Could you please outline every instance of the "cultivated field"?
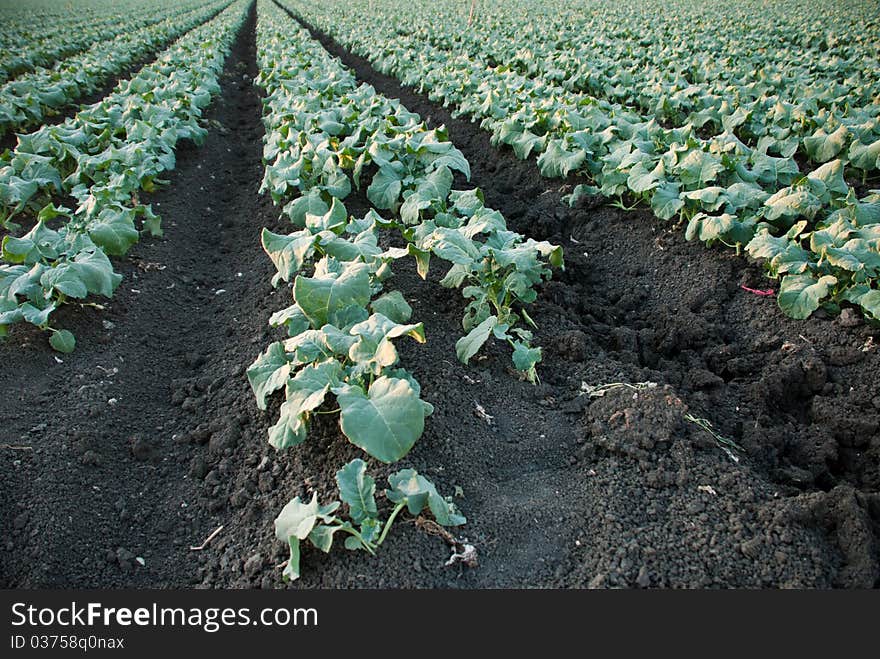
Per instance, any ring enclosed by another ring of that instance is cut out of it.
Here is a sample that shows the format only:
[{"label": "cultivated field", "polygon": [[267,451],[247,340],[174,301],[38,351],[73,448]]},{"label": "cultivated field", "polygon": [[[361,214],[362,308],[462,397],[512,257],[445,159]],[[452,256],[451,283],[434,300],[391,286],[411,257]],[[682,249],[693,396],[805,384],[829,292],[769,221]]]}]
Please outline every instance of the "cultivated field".
[{"label": "cultivated field", "polygon": [[0,422],[1,584],[6,587],[729,587],[876,588],[880,582],[880,6],[877,2],[523,0],[349,0],[35,1],[0,1]]}]

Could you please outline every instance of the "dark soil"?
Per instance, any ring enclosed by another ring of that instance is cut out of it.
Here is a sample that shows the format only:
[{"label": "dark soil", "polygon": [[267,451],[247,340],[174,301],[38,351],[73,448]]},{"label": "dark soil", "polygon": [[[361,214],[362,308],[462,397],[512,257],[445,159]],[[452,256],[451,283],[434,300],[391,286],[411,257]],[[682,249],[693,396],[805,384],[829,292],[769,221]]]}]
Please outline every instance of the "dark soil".
[{"label": "dark soil", "polygon": [[[536,167],[488,145],[488,135],[386,77],[318,34],[361,78],[435,124],[444,123],[472,165],[473,181],[518,231],[566,246],[566,270],[545,286],[532,312],[544,350],[540,386],[520,381],[509,370],[509,351],[493,344],[468,368],[454,359],[463,304],[459,293],[438,287],[439,265],[423,283],[407,263],[392,281],[427,327],[427,345],[400,343],[402,360],[422,384],[423,396],[437,407],[423,437],[402,465],[423,470],[447,494],[461,488],[457,502],[470,521],[456,533],[478,547],[479,567],[443,567],[451,552],[444,542],[404,518],[375,559],[361,553],[305,551],[301,587],[877,587],[880,516],[880,405],[877,347],[880,333],[853,315],[796,322],[783,316],[773,301],[742,290],[769,286],[757,268],[729,253],[684,242],[681,228],[660,224],[647,215],[595,206],[570,209],[559,201],[568,188],[539,177]],[[223,95],[207,116],[221,122],[202,149],[184,148],[170,188],[152,197],[166,221],[166,239],[144,242],[120,265],[127,278],[106,311],[70,309],[65,319],[80,339],[77,351],[58,364],[40,334],[17,328],[0,352],[4,442],[30,450],[2,448],[0,577],[4,586],[19,587],[278,587],[286,549],[272,534],[272,521],[286,500],[316,490],[324,499],[334,495],[333,474],[344,461],[359,455],[327,417],[316,423],[306,444],[278,454],[264,440],[280,401],[258,412],[243,370],[278,333],[266,327],[267,316],[289,303],[288,289],[270,289],[271,265],[258,244],[260,226],[283,227],[268,199],[256,194],[262,174],[260,100],[250,81],[256,75],[252,16],[223,74]],[[736,463],[690,416],[708,420],[718,433],[741,446]],[[653,382],[638,389],[619,387],[591,399],[585,386]],[[203,551],[189,551],[222,524],[223,529]],[[353,214],[366,209],[362,196],[345,201]],[[391,469],[370,463],[381,482]]]}]

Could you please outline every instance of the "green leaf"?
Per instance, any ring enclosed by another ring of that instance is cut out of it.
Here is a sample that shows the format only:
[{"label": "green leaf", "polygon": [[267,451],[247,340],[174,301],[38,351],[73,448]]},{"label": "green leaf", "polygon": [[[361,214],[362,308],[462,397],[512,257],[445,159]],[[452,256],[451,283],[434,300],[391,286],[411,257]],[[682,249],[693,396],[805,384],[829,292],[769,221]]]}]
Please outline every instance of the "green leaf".
[{"label": "green leaf", "polygon": [[327,204],[323,199],[319,189],[313,187],[306,195],[299,197],[286,205],[283,210],[288,216],[294,225],[301,228],[305,226],[305,219],[308,214],[322,216],[330,209]]},{"label": "green leaf", "polygon": [[76,344],[75,336],[69,330],[58,330],[60,331],[53,332],[49,340],[50,345],[57,351],[63,353],[70,353],[74,351]]},{"label": "green leaf", "polygon": [[104,252],[100,249],[93,252],[80,252],[73,261],[63,262],[47,270],[41,275],[40,284],[47,289],[53,288],[72,298],[83,298],[90,294],[97,294],[107,297],[112,297],[114,290],[122,279],[121,275],[114,273],[110,261]]},{"label": "green leaf", "polygon": [[416,259],[417,271],[422,280],[426,278],[429,271],[430,256],[431,252],[427,250],[422,250],[411,243],[407,246],[408,252]]},{"label": "green leaf", "polygon": [[337,317],[344,315],[350,307],[365,308],[370,300],[370,285],[369,266],[362,263],[347,263],[340,273],[328,272],[311,277],[297,276],[294,283],[294,298],[313,327],[319,328],[328,323],[341,326],[345,324],[336,322]]},{"label": "green leaf", "polygon": [[842,161],[838,160],[834,160],[823,165],[807,175],[808,180],[813,184],[819,183],[822,185],[816,191],[819,196],[823,196],[826,190],[844,196],[849,192],[849,187],[845,181],[844,176],[844,169]]},{"label": "green leaf", "polygon": [[563,148],[564,140],[557,139],[548,141],[546,148],[537,161],[541,174],[546,177],[553,178],[564,178],[571,172],[576,170],[584,163],[587,153],[581,149],[570,153]]},{"label": "green leaf", "polygon": [[426,409],[412,386],[407,380],[382,376],[374,381],[366,395],[361,387],[344,385],[333,390],[341,409],[340,426],[351,442],[382,462],[389,463],[397,461],[406,455],[423,432]]},{"label": "green leaf", "polygon": [[319,214],[307,213],[305,216],[305,224],[308,230],[312,233],[318,233],[322,231],[332,231],[339,234],[346,225],[348,221],[348,215],[344,204],[338,199],[334,197],[330,209],[324,213]]},{"label": "green leaf", "polygon": [[777,158],[769,156],[765,154],[756,154],[752,156],[753,164],[752,174],[757,177],[757,181],[767,186],[779,187],[780,186],[789,185],[799,173],[798,165],[794,159],[790,158]]},{"label": "green leaf", "polygon": [[269,443],[278,450],[298,445],[306,439],[308,414],[317,408],[324,402],[326,395],[331,388],[339,385],[343,374],[343,367],[335,358],[323,362],[308,365],[303,368],[291,379],[287,381],[286,399],[281,405],[279,419],[269,432]]},{"label": "green leaf", "polygon": [[638,162],[630,169],[627,181],[627,185],[633,193],[639,195],[647,192],[655,188],[660,185],[662,170],[662,160],[654,170],[648,170],[643,162]]},{"label": "green leaf", "polygon": [[371,303],[370,307],[373,312],[381,314],[390,319],[396,323],[405,323],[412,317],[412,309],[403,296],[399,291],[395,290],[384,294],[377,298]]},{"label": "green leaf", "polygon": [[415,516],[420,514],[426,508],[430,510],[437,522],[443,526],[458,526],[466,523],[466,518],[460,514],[453,503],[440,495],[432,482],[419,474],[413,469],[404,469],[389,476],[390,489],[386,490],[386,495],[393,503],[405,503],[410,514]]},{"label": "green leaf", "polygon": [[773,221],[782,217],[791,218],[802,216],[812,219],[822,207],[821,201],[810,191],[807,186],[783,188],[766,200],[764,205],[768,209],[765,215],[767,220]]},{"label": "green leaf", "polygon": [[818,279],[808,273],[803,275],[787,275],[782,278],[778,298],[778,305],[786,315],[799,320],[807,318],[819,307],[823,299],[828,295],[829,287],[837,284],[837,279],[830,275],[823,276]]},{"label": "green leaf", "polygon": [[262,410],[266,410],[266,397],[286,384],[291,368],[283,343],[277,342],[270,345],[265,352],[261,354],[247,370],[247,377],[257,400],[258,408]]},{"label": "green leaf", "polygon": [[698,202],[698,205],[702,210],[711,212],[716,210],[725,203],[725,199],[726,189],[719,186],[709,186],[707,187],[682,193],[682,197],[694,201]]},{"label": "green leaf", "polygon": [[139,233],[135,227],[133,218],[134,212],[130,209],[118,207],[105,207],[100,211],[99,215],[88,223],[87,233],[91,239],[108,254],[115,256],[122,256],[126,254],[132,245],[138,241]]},{"label": "green leaf", "polygon": [[666,181],[662,183],[655,189],[651,199],[651,207],[654,213],[662,219],[668,220],[675,216],[684,206],[684,201],[679,197],[680,188],[678,184]]},{"label": "green leaf", "polygon": [[801,273],[807,268],[811,259],[809,253],[802,247],[796,239],[787,236],[775,237],[770,234],[767,228],[763,225],[747,245],[746,250],[753,259],[767,259],[772,272],[782,274],[790,272],[795,273]]},{"label": "green leaf", "polygon": [[419,220],[419,211],[428,208],[434,203],[441,203],[446,200],[450,192],[453,181],[453,175],[447,166],[441,166],[426,176],[406,199],[400,209],[400,215],[403,222],[407,224],[416,224]]},{"label": "green leaf", "polygon": [[436,229],[424,242],[423,246],[439,257],[452,263],[467,265],[482,258],[477,245],[458,230],[441,227]]},{"label": "green leaf", "polygon": [[347,356],[360,367],[376,375],[380,374],[384,368],[394,365],[398,360],[398,354],[391,340],[406,335],[421,343],[425,343],[424,327],[422,323],[406,325],[396,323],[379,313],[375,313],[366,320],[352,326],[350,333],[359,338],[351,347]]},{"label": "green leaf", "polygon": [[741,221],[736,215],[725,213],[717,216],[697,213],[689,222],[686,232],[686,240],[691,240],[696,237],[710,245],[715,241],[720,240],[730,244],[747,244],[752,238],[754,233],[755,219],[747,217]]},{"label": "green leaf", "polygon": [[569,207],[575,207],[579,202],[581,198],[590,198],[595,197],[600,194],[600,189],[594,185],[584,184],[577,184],[571,194],[567,195],[562,198],[562,201],[568,203]]},{"label": "green leaf", "polygon": [[298,305],[294,304],[284,309],[274,313],[269,320],[269,325],[275,327],[286,326],[288,330],[288,335],[292,337],[296,336],[307,330],[310,326],[309,322]]},{"label": "green leaf", "polygon": [[758,209],[770,195],[761,188],[753,183],[743,182],[739,182],[733,184],[726,189],[725,195],[728,206],[727,210],[737,210],[745,208],[754,209]]},{"label": "green leaf", "polygon": [[878,139],[870,144],[864,144],[857,140],[852,143],[848,153],[848,157],[852,165],[866,171],[870,171],[876,169],[880,169],[880,139]]},{"label": "green leaf", "polygon": [[512,359],[517,370],[525,373],[531,382],[535,382],[537,377],[535,369],[536,364],[541,361],[542,356],[542,352],[540,347],[533,348],[524,343],[516,340],[513,344],[513,352]]},{"label": "green leaf", "polygon": [[367,197],[374,206],[379,209],[395,209],[397,205],[402,189],[402,182],[400,177],[392,168],[382,166],[376,174],[367,190]]},{"label": "green leaf", "polygon": [[365,518],[378,516],[377,507],[374,496],[375,492],[375,480],[366,473],[366,463],[360,459],[355,459],[336,472],[336,480],[342,502],[348,504],[350,517],[356,524],[360,524]]},{"label": "green leaf", "polygon": [[289,558],[282,574],[285,581],[294,581],[300,578],[300,539],[292,535],[287,541],[290,549]]},{"label": "green leaf", "polygon": [[43,221],[39,221],[29,232],[20,238],[9,235],[3,237],[2,244],[2,258],[9,263],[31,265],[43,259],[55,259],[58,255],[58,249],[62,239],[59,233],[47,227]]},{"label": "green leaf", "polygon": [[24,321],[39,327],[45,327],[51,314],[56,308],[55,304],[48,304],[41,308],[29,302],[25,302],[19,307]]},{"label": "green leaf", "polygon": [[827,247],[824,251],[825,257],[830,264],[848,271],[855,272],[866,271],[870,277],[876,277],[880,269],[880,253],[876,247],[872,246],[870,242],[862,239],[851,239],[839,247]]},{"label": "green leaf", "polygon": [[320,521],[328,524],[337,521],[333,514],[340,506],[339,502],[335,501],[325,506],[319,506],[317,492],[314,492],[310,501],[306,504],[297,496],[286,504],[274,521],[275,535],[279,540],[286,541],[292,537],[302,540],[307,538],[316,524]]},{"label": "green leaf", "polygon": [[263,248],[274,264],[281,279],[288,281],[301,270],[305,259],[310,257],[314,252],[316,237],[305,230],[294,233],[286,236],[275,234],[264,228],[261,235],[261,241]]},{"label": "green leaf", "polygon": [[803,142],[806,151],[810,158],[817,162],[825,162],[833,158],[845,148],[849,133],[846,126],[842,124],[835,130],[830,135],[820,128],[811,136],[804,138]]},{"label": "green leaf", "polygon": [[873,289],[865,292],[852,301],[860,306],[867,313],[876,320],[880,320],[880,290]]},{"label": "green leaf", "polygon": [[330,526],[322,524],[318,524],[312,530],[308,537],[313,546],[325,553],[329,553],[332,547],[333,539],[335,533],[343,529],[343,526],[337,525]]},{"label": "green leaf", "polygon": [[465,364],[476,354],[489,337],[491,333],[498,321],[497,317],[493,315],[488,317],[475,327],[465,336],[459,339],[456,343],[456,352],[459,360]]},{"label": "green leaf", "polygon": [[724,169],[720,160],[714,156],[698,149],[694,149],[687,154],[678,165],[680,169],[679,175],[682,182],[686,187],[701,187],[715,180],[718,174]]}]

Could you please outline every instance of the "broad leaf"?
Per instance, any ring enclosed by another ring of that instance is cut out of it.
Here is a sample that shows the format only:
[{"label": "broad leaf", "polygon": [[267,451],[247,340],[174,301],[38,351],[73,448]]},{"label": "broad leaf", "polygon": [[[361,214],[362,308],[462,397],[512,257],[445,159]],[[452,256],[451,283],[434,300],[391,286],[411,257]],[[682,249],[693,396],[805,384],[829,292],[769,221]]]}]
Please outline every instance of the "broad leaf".
[{"label": "broad leaf", "polygon": [[423,432],[426,408],[411,385],[407,380],[382,376],[375,380],[366,394],[359,386],[344,385],[333,390],[337,397],[341,412],[340,424],[344,433],[351,442],[382,462],[389,463],[397,461],[406,455]]}]

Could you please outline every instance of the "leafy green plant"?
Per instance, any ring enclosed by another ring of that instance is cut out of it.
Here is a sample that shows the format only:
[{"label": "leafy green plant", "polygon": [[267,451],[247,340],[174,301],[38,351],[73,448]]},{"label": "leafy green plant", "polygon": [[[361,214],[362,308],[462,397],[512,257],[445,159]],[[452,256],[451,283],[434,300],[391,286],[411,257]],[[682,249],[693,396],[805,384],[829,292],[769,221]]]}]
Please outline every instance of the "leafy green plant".
[{"label": "leafy green plant", "polygon": [[423,432],[425,418],[434,410],[430,404],[420,399],[420,386],[410,373],[397,366],[399,357],[393,341],[406,335],[424,344],[425,338],[423,324],[399,324],[380,313],[367,314],[370,288],[365,263],[340,263],[327,257],[318,266],[314,277],[297,277],[294,287],[298,302],[274,318],[275,322],[287,326],[292,338],[271,345],[248,370],[248,377],[261,409],[266,409],[266,396],[279,389],[285,388],[285,401],[281,407],[279,422],[269,432],[269,441],[277,450],[297,445],[306,439],[309,420],[331,392],[336,397],[341,429],[352,443],[383,462],[394,462],[404,456]]},{"label": "leafy green plant", "polygon": [[[122,277],[114,271],[108,256],[123,256],[144,232],[161,236],[160,220],[150,208],[136,201],[139,190],[150,191],[162,183],[158,175],[175,167],[174,149],[180,140],[188,138],[199,145],[208,133],[199,123],[202,111],[219,91],[217,79],[234,38],[246,15],[247,2],[237,0],[209,21],[178,40],[153,63],[139,71],[133,78],[121,81],[111,94],[58,125],[47,125],[29,135],[20,135],[15,150],[0,155],[0,224],[15,230],[13,219],[22,214],[37,222],[24,236],[7,235],[3,238],[0,268],[0,337],[7,335],[9,325],[25,321],[50,332],[50,346],[63,352],[74,350],[75,340],[70,332],[51,327],[50,317],[60,305],[92,295],[112,296]],[[68,195],[79,203],[75,211],[54,205],[52,199],[59,195]]]},{"label": "leafy green plant", "polygon": [[[362,251],[365,244],[375,251],[371,236],[356,247],[342,243],[326,232],[340,235],[347,222],[339,200],[361,185],[371,166],[375,168],[365,191],[375,210],[387,212],[384,217],[375,212],[361,220],[372,228],[396,229],[409,245],[389,255],[389,260],[412,254],[422,277],[427,276],[431,255],[453,264],[442,284],[460,288],[469,301],[462,324],[467,334],[459,343],[458,356],[466,363],[491,335],[512,345],[515,366],[533,381],[538,377],[534,366],[541,358],[541,349],[531,346],[532,332],[516,324],[522,321],[534,326],[523,306],[535,300],[537,286],[552,274],[551,267],[562,267],[562,250],[548,243],[529,240],[508,230],[502,214],[485,206],[480,190],[452,190],[454,171],[470,175],[468,162],[449,140],[444,128],[428,129],[417,115],[377,94],[370,85],[357,85],[355,78],[276,8],[260,6],[258,29],[258,53],[262,68],[256,82],[267,89],[265,121],[268,134],[264,155],[266,170],[263,186],[300,230],[287,236],[264,233],[263,244],[278,268],[277,280],[291,278],[307,257],[336,250],[340,258],[372,260],[375,255]],[[496,320],[487,333],[485,322],[491,315]]]},{"label": "leafy green plant", "polygon": [[[566,3],[534,19],[534,3],[502,3],[475,29],[465,29],[452,0],[404,11],[400,0],[377,0],[375,7],[319,5],[298,0],[286,0],[285,5],[373,63],[376,68],[413,86],[462,115],[479,120],[495,145],[509,145],[518,158],[535,157],[543,176],[581,175],[592,182],[579,185],[569,199],[572,204],[585,194],[602,195],[623,209],[645,204],[662,220],[677,218],[687,226],[686,237],[745,251],[758,235],[783,236],[802,219],[809,223],[797,245],[808,252],[809,274],[783,280],[778,300],[784,312],[799,319],[821,306],[832,310],[845,301],[860,306],[867,316],[877,318],[878,281],[873,265],[880,247],[871,237],[857,244],[814,248],[810,236],[827,232],[845,213],[853,231],[872,233],[880,211],[876,192],[858,199],[847,179],[860,175],[864,184],[878,167],[880,150],[880,82],[865,37],[877,31],[876,21],[864,31],[858,9],[835,15],[835,28],[857,46],[845,47],[837,37],[804,48],[801,56],[791,57],[792,40],[786,35],[783,55],[774,31],[742,31],[741,24],[717,25],[707,36],[703,20],[692,37],[670,45],[663,30],[687,31],[694,3],[677,1],[658,27],[645,30],[644,8],[592,0],[597,18],[589,18],[579,3]],[[692,57],[683,53],[705,42],[724,49],[731,57]],[[794,24],[790,31],[806,44],[813,38]],[[755,78],[730,74],[739,68],[762,72]],[[749,11],[718,4],[718,15]],[[798,160],[817,168],[804,175]],[[807,287],[807,295],[786,294]],[[610,19],[611,35],[603,28]]]},{"label": "leafy green plant", "polygon": [[[336,472],[336,478],[340,499],[321,506],[316,492],[308,503],[296,497],[285,506],[274,522],[276,537],[289,545],[290,555],[283,573],[285,580],[296,580],[301,576],[300,567],[301,544],[306,541],[325,553],[330,553],[336,532],[345,535],[344,547],[351,551],[362,550],[374,555],[385,540],[394,521],[405,508],[414,517],[428,510],[441,526],[459,526],[466,523],[466,518],[460,514],[450,499],[441,496],[433,483],[412,469],[401,470],[389,476],[389,488],[385,490],[386,498],[395,506],[383,522],[375,498],[376,482],[366,471],[366,462],[356,458]],[[344,502],[349,515],[345,516],[339,510]]]},{"label": "leafy green plant", "polygon": [[94,92],[110,77],[124,71],[135,62],[203,23],[220,9],[224,0],[207,5],[191,2],[183,6],[170,6],[159,9],[156,14],[128,20],[131,32],[127,30],[109,40],[98,40],[87,49],[57,63],[50,68],[42,66],[27,74],[17,77],[0,88],[0,137],[9,131],[23,132],[26,128],[38,125],[76,101]]}]

